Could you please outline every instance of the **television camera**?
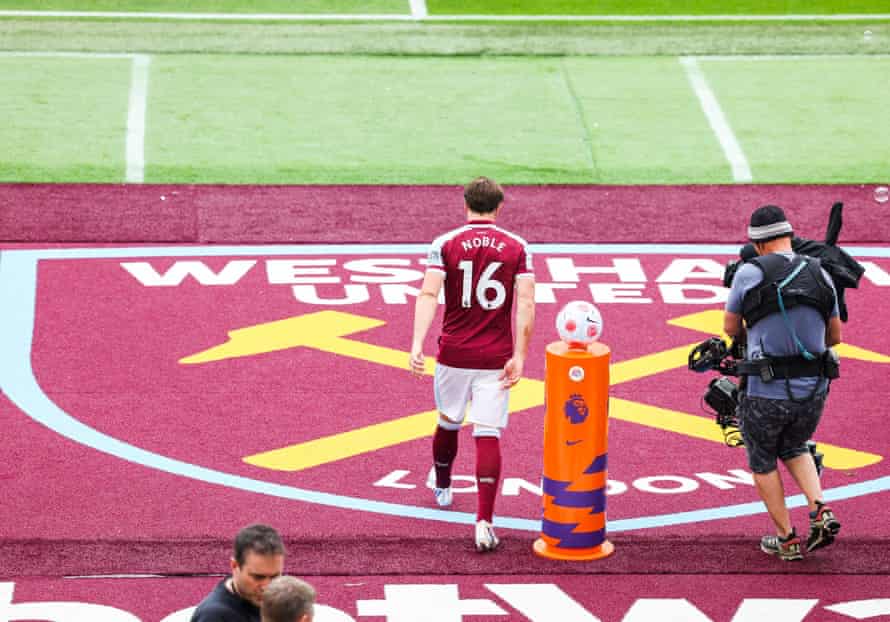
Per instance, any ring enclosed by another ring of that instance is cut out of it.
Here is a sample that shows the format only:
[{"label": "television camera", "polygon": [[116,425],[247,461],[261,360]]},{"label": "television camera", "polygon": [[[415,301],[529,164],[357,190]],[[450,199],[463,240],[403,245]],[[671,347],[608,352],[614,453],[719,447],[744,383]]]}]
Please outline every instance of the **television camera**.
[{"label": "television camera", "polygon": [[[702,397],[703,402],[709,406],[717,424],[722,430],[725,444],[730,447],[743,447],[744,443],[739,426],[737,411],[739,400],[739,391],[745,381],[745,377],[741,375],[739,383],[734,381],[730,377],[739,377],[737,362],[745,358],[744,344],[734,339],[729,346],[720,337],[711,337],[694,347],[690,352],[688,360],[688,368],[698,373],[716,370],[720,375],[710,381]],[[818,474],[822,474],[824,454],[817,450],[817,443],[808,440],[807,446],[814,460]]]},{"label": "television camera", "polygon": [[744,346],[734,339],[729,347],[720,337],[712,337],[695,346],[690,352],[688,362],[689,369],[698,373],[716,371],[721,375],[710,381],[702,397],[703,402],[712,409],[717,424],[723,432],[724,440],[727,446],[738,447],[743,445],[736,412],[738,403],[739,384],[729,378],[738,376],[736,363],[744,357]]}]

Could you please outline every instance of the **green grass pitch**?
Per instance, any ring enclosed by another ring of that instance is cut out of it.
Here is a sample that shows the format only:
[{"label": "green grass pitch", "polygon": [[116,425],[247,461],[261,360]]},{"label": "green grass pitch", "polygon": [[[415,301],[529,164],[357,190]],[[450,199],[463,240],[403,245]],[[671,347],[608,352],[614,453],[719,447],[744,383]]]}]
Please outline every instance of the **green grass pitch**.
[{"label": "green grass pitch", "polygon": [[[886,122],[890,88],[890,22],[887,16],[830,22],[605,23],[474,23],[228,21],[37,17],[0,16],[0,115],[0,182],[119,182],[128,180],[135,152],[141,181],[161,183],[385,184],[458,183],[482,173],[506,183],[680,184],[745,182],[730,163],[727,133],[735,140],[755,183],[886,183],[890,177],[890,123]],[[607,14],[878,13],[883,6],[867,0],[769,3],[750,0],[737,3],[638,0],[634,2],[427,0],[429,14],[537,15]],[[184,5],[167,0],[77,2],[73,0],[0,1],[0,10],[187,11],[237,13],[411,14],[409,1],[195,0]],[[695,57],[709,92],[698,91],[680,58]],[[701,102],[712,96],[729,128],[720,130]],[[132,53],[148,63],[144,91],[131,91],[138,79]],[[134,100],[146,114],[133,116]]]},{"label": "green grass pitch", "polygon": [[[779,2],[760,0],[634,0],[629,2],[622,0],[427,0],[426,5],[430,15],[745,15],[781,15],[785,14],[826,15],[841,13],[888,13],[887,3],[881,0],[786,0]],[[249,13],[312,14],[339,13],[343,14],[410,13],[409,0],[280,0],[191,0],[185,3],[173,0],[34,0],[0,0],[0,9],[17,10],[232,13]]]},{"label": "green grass pitch", "polygon": [[563,15],[785,15],[791,14],[812,15],[827,15],[841,13],[887,13],[887,3],[873,0],[787,0],[779,2],[769,2],[762,0],[736,0],[732,2],[713,0],[636,0],[632,2],[621,0],[428,0],[428,7],[432,14]]}]

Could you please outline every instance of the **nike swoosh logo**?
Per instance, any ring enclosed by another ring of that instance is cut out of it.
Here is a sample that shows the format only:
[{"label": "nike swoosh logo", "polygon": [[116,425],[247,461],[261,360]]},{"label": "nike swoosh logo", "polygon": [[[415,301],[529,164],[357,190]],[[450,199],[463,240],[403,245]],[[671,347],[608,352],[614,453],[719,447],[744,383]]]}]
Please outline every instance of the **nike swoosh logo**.
[{"label": "nike swoosh logo", "polygon": [[582,442],[583,442],[583,439],[579,439],[581,440],[570,441],[570,440],[565,441],[566,445],[569,446],[573,446]]}]

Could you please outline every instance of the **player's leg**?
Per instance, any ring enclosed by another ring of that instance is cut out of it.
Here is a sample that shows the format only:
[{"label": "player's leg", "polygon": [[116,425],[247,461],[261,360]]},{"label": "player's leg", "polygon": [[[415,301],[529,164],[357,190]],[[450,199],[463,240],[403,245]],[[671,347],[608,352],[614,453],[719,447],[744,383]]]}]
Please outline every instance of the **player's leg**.
[{"label": "player's leg", "polygon": [[440,415],[433,437],[433,449],[434,494],[437,504],[443,507],[451,505],[453,497],[451,487],[451,471],[458,449],[458,436],[466,411],[466,406],[470,396],[472,376],[465,370],[449,367],[439,364],[436,368],[434,382],[435,402]]},{"label": "player's leg", "polygon": [[433,465],[431,474],[433,482],[434,496],[438,505],[442,507],[450,506],[453,500],[453,494],[451,488],[451,470],[458,451],[458,435],[461,424],[453,422],[440,414],[440,418],[433,436]]},{"label": "player's leg", "polygon": [[499,429],[477,425],[473,426],[476,446],[477,511],[476,540],[476,546],[480,551],[493,550],[499,543],[492,528],[494,509],[501,472],[501,461]]},{"label": "player's leg", "polygon": [[494,509],[500,479],[501,469],[500,434],[507,424],[508,399],[509,393],[500,386],[499,370],[494,372],[480,372],[473,385],[473,393],[468,418],[474,425],[473,435],[475,439],[476,450],[477,508],[476,545],[480,551],[492,550],[498,546],[499,542],[492,528]]}]

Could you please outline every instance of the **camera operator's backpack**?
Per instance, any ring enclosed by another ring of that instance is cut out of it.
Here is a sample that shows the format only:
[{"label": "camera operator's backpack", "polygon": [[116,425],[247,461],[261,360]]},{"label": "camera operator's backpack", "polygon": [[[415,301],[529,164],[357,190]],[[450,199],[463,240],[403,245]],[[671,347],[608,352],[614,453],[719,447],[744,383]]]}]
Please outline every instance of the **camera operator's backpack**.
[{"label": "camera operator's backpack", "polygon": [[763,273],[763,278],[760,283],[746,292],[742,304],[742,315],[749,329],[765,316],[803,305],[817,309],[827,324],[835,303],[835,296],[820,269],[820,260],[806,257],[801,253],[790,262],[782,255],[771,253],[766,255],[753,258],[749,262],[759,267]]}]

